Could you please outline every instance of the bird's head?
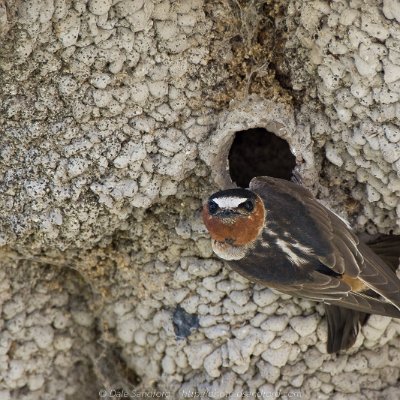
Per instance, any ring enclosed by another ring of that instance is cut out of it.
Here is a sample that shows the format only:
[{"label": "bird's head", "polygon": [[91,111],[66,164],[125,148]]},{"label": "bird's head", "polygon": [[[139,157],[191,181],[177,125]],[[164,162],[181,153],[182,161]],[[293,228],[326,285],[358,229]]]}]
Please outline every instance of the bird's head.
[{"label": "bird's head", "polygon": [[212,238],[218,242],[230,244],[236,246],[241,246],[246,245],[252,242],[258,237],[264,226],[265,216],[265,208],[262,199],[252,191],[240,188],[235,188],[214,193],[203,206],[203,220]]}]

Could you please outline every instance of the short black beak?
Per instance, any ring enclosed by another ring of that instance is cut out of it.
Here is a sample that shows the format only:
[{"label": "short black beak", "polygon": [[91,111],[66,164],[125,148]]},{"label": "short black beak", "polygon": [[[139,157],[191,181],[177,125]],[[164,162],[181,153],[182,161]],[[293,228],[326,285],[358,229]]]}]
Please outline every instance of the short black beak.
[{"label": "short black beak", "polygon": [[225,209],[220,211],[216,214],[220,217],[225,218],[227,218],[240,214],[236,211],[228,209]]}]

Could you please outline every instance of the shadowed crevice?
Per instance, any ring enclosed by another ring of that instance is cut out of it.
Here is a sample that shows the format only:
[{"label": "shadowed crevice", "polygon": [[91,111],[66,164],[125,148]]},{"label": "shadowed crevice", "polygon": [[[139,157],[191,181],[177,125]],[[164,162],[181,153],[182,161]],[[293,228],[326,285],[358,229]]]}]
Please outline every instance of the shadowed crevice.
[{"label": "shadowed crevice", "polygon": [[289,147],[288,143],[284,140],[262,128],[255,128],[237,132],[229,153],[229,170],[232,181],[241,187],[247,187],[252,178],[258,176],[270,176],[290,180],[294,168],[296,164],[296,160]]}]

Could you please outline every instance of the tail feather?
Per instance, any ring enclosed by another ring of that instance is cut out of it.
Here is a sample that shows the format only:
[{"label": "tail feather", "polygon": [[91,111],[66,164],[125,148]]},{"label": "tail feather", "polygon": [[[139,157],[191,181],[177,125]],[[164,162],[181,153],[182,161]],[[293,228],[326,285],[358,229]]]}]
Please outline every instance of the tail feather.
[{"label": "tail feather", "polygon": [[325,304],[325,309],[328,327],[327,353],[335,353],[350,348],[355,343],[360,327],[365,324],[368,319],[369,314],[333,305]]}]

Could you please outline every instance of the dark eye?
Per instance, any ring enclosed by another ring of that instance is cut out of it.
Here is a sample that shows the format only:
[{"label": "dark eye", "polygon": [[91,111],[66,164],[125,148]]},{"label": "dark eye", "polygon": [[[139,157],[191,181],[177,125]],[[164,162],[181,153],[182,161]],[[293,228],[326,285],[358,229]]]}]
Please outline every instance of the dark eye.
[{"label": "dark eye", "polygon": [[209,200],[208,207],[209,213],[212,215],[216,213],[219,208],[219,207],[215,202],[211,200],[210,202]]},{"label": "dark eye", "polygon": [[248,200],[240,204],[240,208],[241,207],[250,212],[251,211],[254,209],[254,205],[252,201]]}]

